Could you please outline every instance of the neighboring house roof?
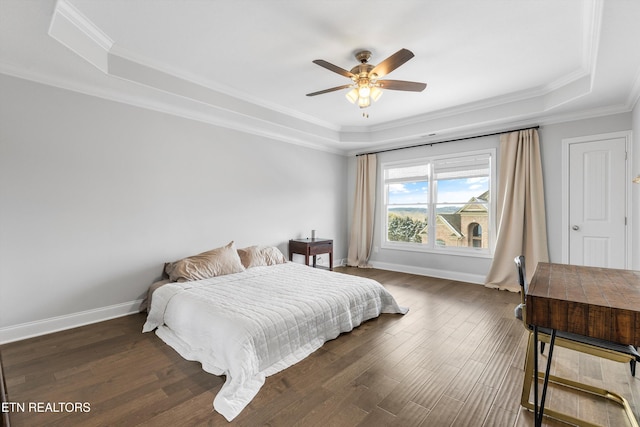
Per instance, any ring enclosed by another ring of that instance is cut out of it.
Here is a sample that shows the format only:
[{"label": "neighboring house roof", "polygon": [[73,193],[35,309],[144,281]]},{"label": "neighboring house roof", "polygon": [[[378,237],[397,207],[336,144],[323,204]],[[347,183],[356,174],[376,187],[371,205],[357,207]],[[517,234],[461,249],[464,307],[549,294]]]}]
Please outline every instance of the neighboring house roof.
[{"label": "neighboring house roof", "polygon": [[436,220],[440,221],[450,228],[454,234],[456,234],[459,238],[463,237],[463,233],[461,231],[461,219],[459,214],[453,213],[455,214],[441,214],[437,215]]},{"label": "neighboring house roof", "polygon": [[[487,209],[485,205],[489,200],[489,190],[480,195],[472,198],[463,206],[459,210],[454,213],[448,214],[437,214],[436,218],[436,222],[439,221],[451,229],[454,234],[461,238],[465,236],[465,234],[461,229],[461,213],[486,213]],[[418,234],[423,234],[427,233],[426,227]]]},{"label": "neighboring house roof", "polygon": [[436,218],[440,219],[450,227],[461,237],[465,236],[465,234],[461,228],[461,213],[487,213],[487,208],[485,204],[489,201],[489,190],[480,195],[472,198],[456,212],[452,214],[438,214]]},{"label": "neighboring house roof", "polygon": [[456,212],[458,214],[464,212],[487,212],[487,209],[485,205],[489,200],[489,191],[486,192],[477,197],[473,197],[462,207]]}]

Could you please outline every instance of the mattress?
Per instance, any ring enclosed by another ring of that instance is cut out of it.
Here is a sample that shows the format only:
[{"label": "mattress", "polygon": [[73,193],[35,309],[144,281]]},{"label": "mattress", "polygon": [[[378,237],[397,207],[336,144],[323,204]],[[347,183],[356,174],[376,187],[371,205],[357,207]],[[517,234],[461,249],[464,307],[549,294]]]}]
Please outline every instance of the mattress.
[{"label": "mattress", "polygon": [[154,291],[151,306],[143,332],[155,330],[157,335],[186,359],[200,362],[204,370],[215,375],[225,375],[227,379],[213,401],[214,408],[229,421],[236,417],[258,392],[266,378],[300,361],[319,348],[326,342],[383,313],[405,314],[409,309],[400,306],[389,292],[377,282],[371,279],[311,268],[297,263],[287,262],[283,264],[250,268],[243,272],[191,282],[166,284]]}]

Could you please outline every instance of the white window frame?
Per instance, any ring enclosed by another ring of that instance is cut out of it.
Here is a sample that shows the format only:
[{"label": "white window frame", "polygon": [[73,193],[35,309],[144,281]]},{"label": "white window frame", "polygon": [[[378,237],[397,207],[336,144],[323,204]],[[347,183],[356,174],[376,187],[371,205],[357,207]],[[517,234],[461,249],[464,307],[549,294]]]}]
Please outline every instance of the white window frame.
[{"label": "white window frame", "polygon": [[[442,254],[458,256],[466,256],[486,258],[493,258],[496,236],[496,206],[497,184],[496,148],[487,149],[441,155],[401,161],[386,162],[381,164],[379,186],[381,192],[380,205],[381,219],[380,223],[381,231],[381,248],[385,249]],[[435,183],[433,179],[433,163],[446,159],[454,159],[474,155],[489,155],[490,172],[488,221],[490,229],[488,235],[488,248],[458,247],[439,247],[435,245],[435,229],[436,213],[434,208],[436,204],[435,198]],[[385,171],[390,168],[415,166],[422,164],[430,164],[428,181],[429,185],[428,221],[429,227],[429,236],[432,236],[427,244],[387,241],[388,229],[387,198],[388,194],[385,179]]]}]

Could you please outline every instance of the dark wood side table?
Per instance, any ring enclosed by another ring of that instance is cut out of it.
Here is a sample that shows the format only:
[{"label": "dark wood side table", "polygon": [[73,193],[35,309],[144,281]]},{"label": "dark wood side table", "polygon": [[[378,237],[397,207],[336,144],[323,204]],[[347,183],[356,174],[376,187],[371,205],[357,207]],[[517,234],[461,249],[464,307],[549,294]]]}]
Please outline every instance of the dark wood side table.
[{"label": "dark wood side table", "polygon": [[289,258],[291,262],[293,258],[293,254],[300,254],[305,256],[305,264],[309,266],[309,257],[313,256],[313,267],[316,268],[316,255],[328,253],[329,255],[329,270],[333,271],[333,240],[320,238],[307,238],[305,239],[293,239],[289,241]]}]

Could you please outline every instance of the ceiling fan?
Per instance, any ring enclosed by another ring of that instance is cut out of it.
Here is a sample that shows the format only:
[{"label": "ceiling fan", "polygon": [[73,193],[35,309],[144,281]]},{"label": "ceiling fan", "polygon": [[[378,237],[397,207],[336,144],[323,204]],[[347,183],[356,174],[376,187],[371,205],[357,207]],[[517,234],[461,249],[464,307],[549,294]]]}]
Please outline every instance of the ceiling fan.
[{"label": "ceiling fan", "polygon": [[313,63],[341,75],[351,79],[352,83],[307,94],[307,96],[314,96],[339,90],[352,88],[346,95],[347,99],[355,105],[356,101],[361,109],[369,106],[372,98],[375,102],[382,94],[382,89],[421,92],[426,88],[426,83],[396,80],[379,80],[415,56],[409,49],[402,49],[375,66],[368,63],[372,52],[365,50],[356,52],[355,57],[361,63],[355,66],[349,71],[323,60],[314,60]]}]

